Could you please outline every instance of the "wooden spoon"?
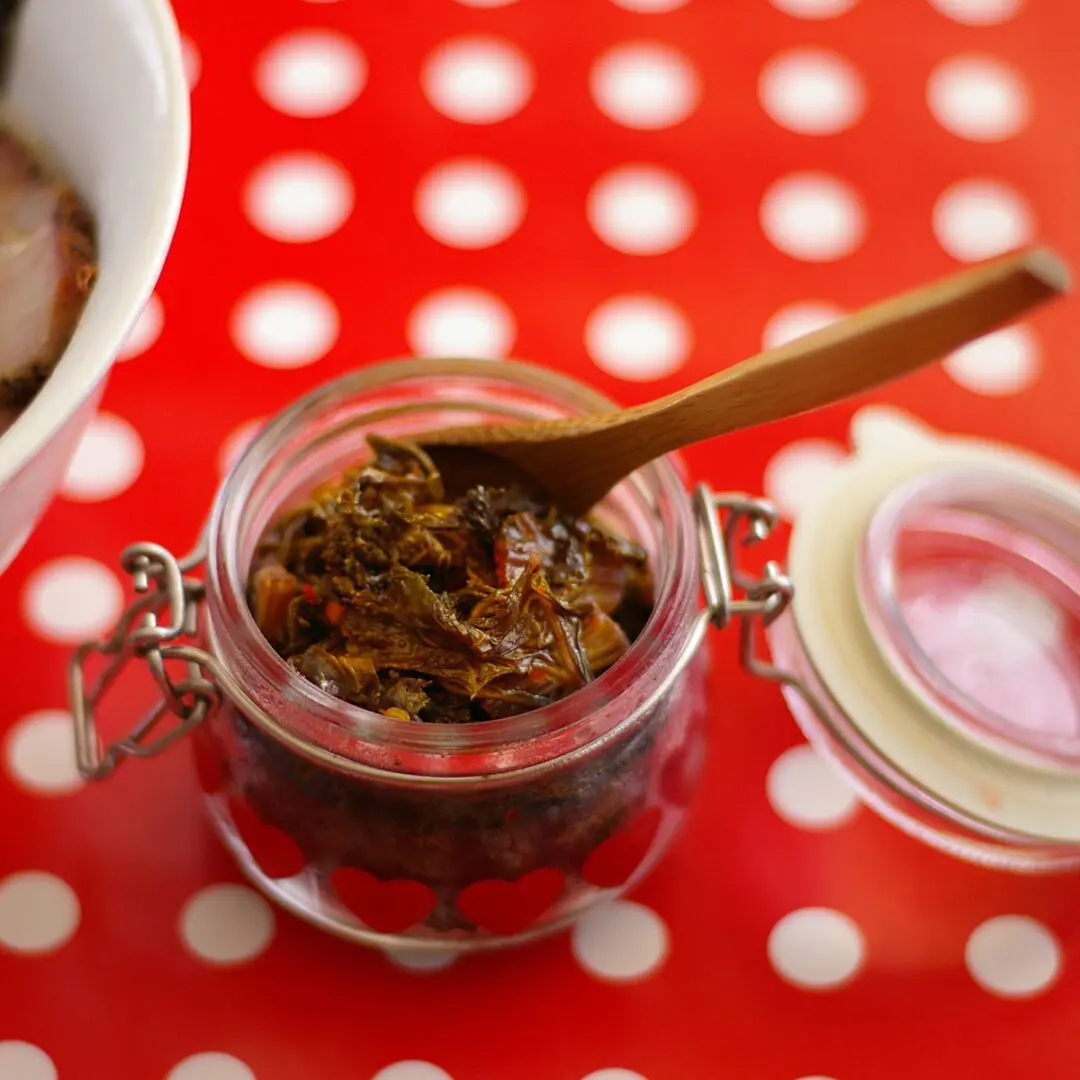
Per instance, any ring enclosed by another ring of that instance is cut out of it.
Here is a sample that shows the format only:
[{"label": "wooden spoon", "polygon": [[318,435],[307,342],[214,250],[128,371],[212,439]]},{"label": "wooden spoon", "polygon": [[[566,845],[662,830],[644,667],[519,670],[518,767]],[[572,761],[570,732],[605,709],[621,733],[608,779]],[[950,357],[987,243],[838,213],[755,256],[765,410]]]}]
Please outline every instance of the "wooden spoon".
[{"label": "wooden spoon", "polygon": [[1050,249],[1025,250],[980,265],[864,309],[814,333],[745,360],[691,386],[645,405],[564,420],[456,427],[428,433],[418,440],[423,446],[475,448],[493,454],[539,481],[567,511],[581,513],[589,509],[623,478],[657,457],[709,438],[805,412],[871,388],[930,363],[1069,289],[1070,273],[1062,259]]}]

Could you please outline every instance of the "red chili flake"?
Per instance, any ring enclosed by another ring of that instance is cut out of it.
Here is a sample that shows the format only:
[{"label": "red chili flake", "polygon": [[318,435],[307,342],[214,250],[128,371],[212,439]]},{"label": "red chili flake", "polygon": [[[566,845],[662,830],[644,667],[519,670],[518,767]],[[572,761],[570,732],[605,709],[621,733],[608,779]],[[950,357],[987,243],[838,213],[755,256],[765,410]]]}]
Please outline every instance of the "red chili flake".
[{"label": "red chili flake", "polygon": [[302,590],[305,601],[310,604],[313,604],[317,602],[317,595],[315,589],[311,584],[305,583]]},{"label": "red chili flake", "polygon": [[325,605],[324,611],[324,615],[327,621],[332,625],[338,625],[341,621],[345,612],[345,606],[338,601],[332,600]]}]

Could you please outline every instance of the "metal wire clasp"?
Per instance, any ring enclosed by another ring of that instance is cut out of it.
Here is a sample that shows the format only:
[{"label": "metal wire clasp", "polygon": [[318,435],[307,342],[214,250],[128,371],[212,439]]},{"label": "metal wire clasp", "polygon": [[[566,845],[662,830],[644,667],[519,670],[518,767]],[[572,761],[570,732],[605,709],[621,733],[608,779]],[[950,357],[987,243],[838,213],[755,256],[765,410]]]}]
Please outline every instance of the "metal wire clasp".
[{"label": "metal wire clasp", "polygon": [[777,511],[766,501],[739,494],[715,494],[703,484],[695,492],[695,509],[699,524],[701,553],[703,562],[702,581],[707,600],[706,614],[715,626],[723,628],[735,618],[739,618],[739,655],[742,666],[752,675],[776,683],[798,695],[835,737],[851,751],[844,735],[837,730],[826,704],[804,679],[775,665],[758,654],[759,631],[767,627],[786,611],[795,596],[795,587],[785,571],[774,561],[767,562],[759,576],[748,575],[740,566],[740,550],[768,537],[780,519]]},{"label": "metal wire clasp", "polygon": [[[162,751],[200,724],[218,698],[217,690],[189,649],[175,653],[168,643],[197,636],[199,606],[205,590],[201,581],[188,576],[205,558],[202,543],[187,556],[179,560],[163,547],[152,543],[136,543],[121,554],[121,566],[132,578],[137,598],[125,611],[111,635],[106,640],[86,642],[74,653],[69,664],[68,687],[75,730],[77,762],[80,774],[87,779],[103,779],[126,757],[150,757]],[[95,711],[101,699],[131,659],[144,659],[163,695],[125,737],[103,748],[96,730]],[[93,653],[107,657],[105,669],[88,688],[85,663]],[[169,659],[184,659],[185,678],[175,682],[165,665]],[[155,738],[149,737],[169,713],[180,719],[178,724]]]},{"label": "metal wire clasp", "polygon": [[[85,779],[103,779],[126,757],[151,757],[166,749],[201,723],[222,694],[241,705],[253,721],[305,757],[339,763],[331,753],[308,745],[248,698],[245,690],[212,654],[177,639],[197,637],[199,608],[204,595],[203,583],[190,575],[206,558],[202,541],[191,554],[180,560],[158,544],[140,543],[125,549],[120,565],[131,575],[137,596],[106,640],[84,643],[72,657],[69,668],[69,693],[75,729],[78,769]],[[755,656],[756,629],[772,622],[786,610],[793,596],[793,586],[779,564],[768,561],[759,577],[744,572],[740,561],[742,549],[768,536],[779,519],[770,503],[741,494],[717,494],[703,484],[695,491],[694,506],[702,562],[701,581],[706,601],[677,660],[642,709],[669,691],[692,659],[711,626],[722,629],[739,619],[741,662],[754,674],[788,683],[795,681]],[[131,659],[144,660],[163,694],[125,737],[103,748],[96,731],[95,712],[102,697]],[[102,674],[88,688],[85,663],[95,653],[108,659]],[[176,682],[166,669],[166,661],[184,664],[185,677]],[[165,732],[150,737],[169,714],[180,721]],[[369,772],[367,765],[351,764],[352,771]]]},{"label": "metal wire clasp", "polygon": [[792,583],[777,562],[768,561],[760,577],[749,576],[740,566],[740,553],[742,549],[766,538],[777,524],[780,515],[767,501],[736,493],[715,494],[707,485],[700,485],[695,492],[695,505],[701,535],[702,581],[711,623],[722,630],[736,617],[746,622],[758,620],[766,626],[786,610],[794,593]]}]

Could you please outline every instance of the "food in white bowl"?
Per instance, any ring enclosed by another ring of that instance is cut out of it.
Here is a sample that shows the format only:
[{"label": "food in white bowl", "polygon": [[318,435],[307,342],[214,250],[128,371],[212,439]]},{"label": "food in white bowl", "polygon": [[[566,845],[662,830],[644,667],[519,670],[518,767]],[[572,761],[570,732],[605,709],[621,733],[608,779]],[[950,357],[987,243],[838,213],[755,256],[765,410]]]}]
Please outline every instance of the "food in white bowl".
[{"label": "food in white bowl", "polygon": [[[9,424],[0,434],[0,572],[14,557],[59,486],[82,433],[95,410],[112,363],[154,287],[174,232],[186,176],[189,139],[188,97],[178,30],[167,0],[22,0],[12,30],[0,112],[3,127],[17,133],[49,174],[70,185],[92,222],[97,274],[58,361],[29,401],[7,416]],[[0,310],[0,320],[10,320],[11,312]]]},{"label": "food in white bowl", "polygon": [[0,127],[0,310],[4,326],[0,338],[0,436],[34,397],[53,370],[75,330],[96,276],[94,229],[92,218],[76,192],[60,177],[50,172],[16,134]]}]

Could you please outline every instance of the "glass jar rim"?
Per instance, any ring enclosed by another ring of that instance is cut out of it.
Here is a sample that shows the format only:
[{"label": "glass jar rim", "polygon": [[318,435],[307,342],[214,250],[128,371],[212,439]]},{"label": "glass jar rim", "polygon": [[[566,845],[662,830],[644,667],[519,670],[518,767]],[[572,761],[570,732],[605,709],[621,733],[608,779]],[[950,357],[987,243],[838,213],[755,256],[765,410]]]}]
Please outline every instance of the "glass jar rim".
[{"label": "glass jar rim", "polygon": [[[671,461],[655,461],[628,481],[653,503],[663,499],[671,508],[671,535],[663,535],[664,571],[658,580],[654,608],[646,626],[619,661],[590,684],[555,703],[513,717],[456,725],[407,724],[332,698],[293,671],[264,638],[247,605],[241,563],[251,553],[240,550],[240,516],[274,450],[305,418],[366,393],[433,375],[503,381],[580,406],[580,412],[613,409],[615,404],[593,389],[562,374],[525,362],[449,358],[436,360],[402,359],[366,366],[323,384],[288,405],[269,421],[240,456],[218,490],[207,531],[207,595],[213,651],[225,662],[242,656],[247,669],[289,695],[320,722],[340,730],[336,756],[348,761],[353,757],[344,748],[384,747],[389,772],[453,774],[465,760],[483,763],[469,768],[467,775],[476,776],[476,768],[520,773],[520,754],[507,754],[508,749],[528,745],[548,764],[589,747],[635,721],[668,688],[658,670],[677,653],[696,647],[693,620],[677,617],[684,608],[698,609],[697,540],[690,498]],[[655,692],[645,693],[628,674],[648,669],[658,677]],[[602,712],[612,715],[583,743],[582,726]],[[227,635],[215,630],[227,623]]]}]

